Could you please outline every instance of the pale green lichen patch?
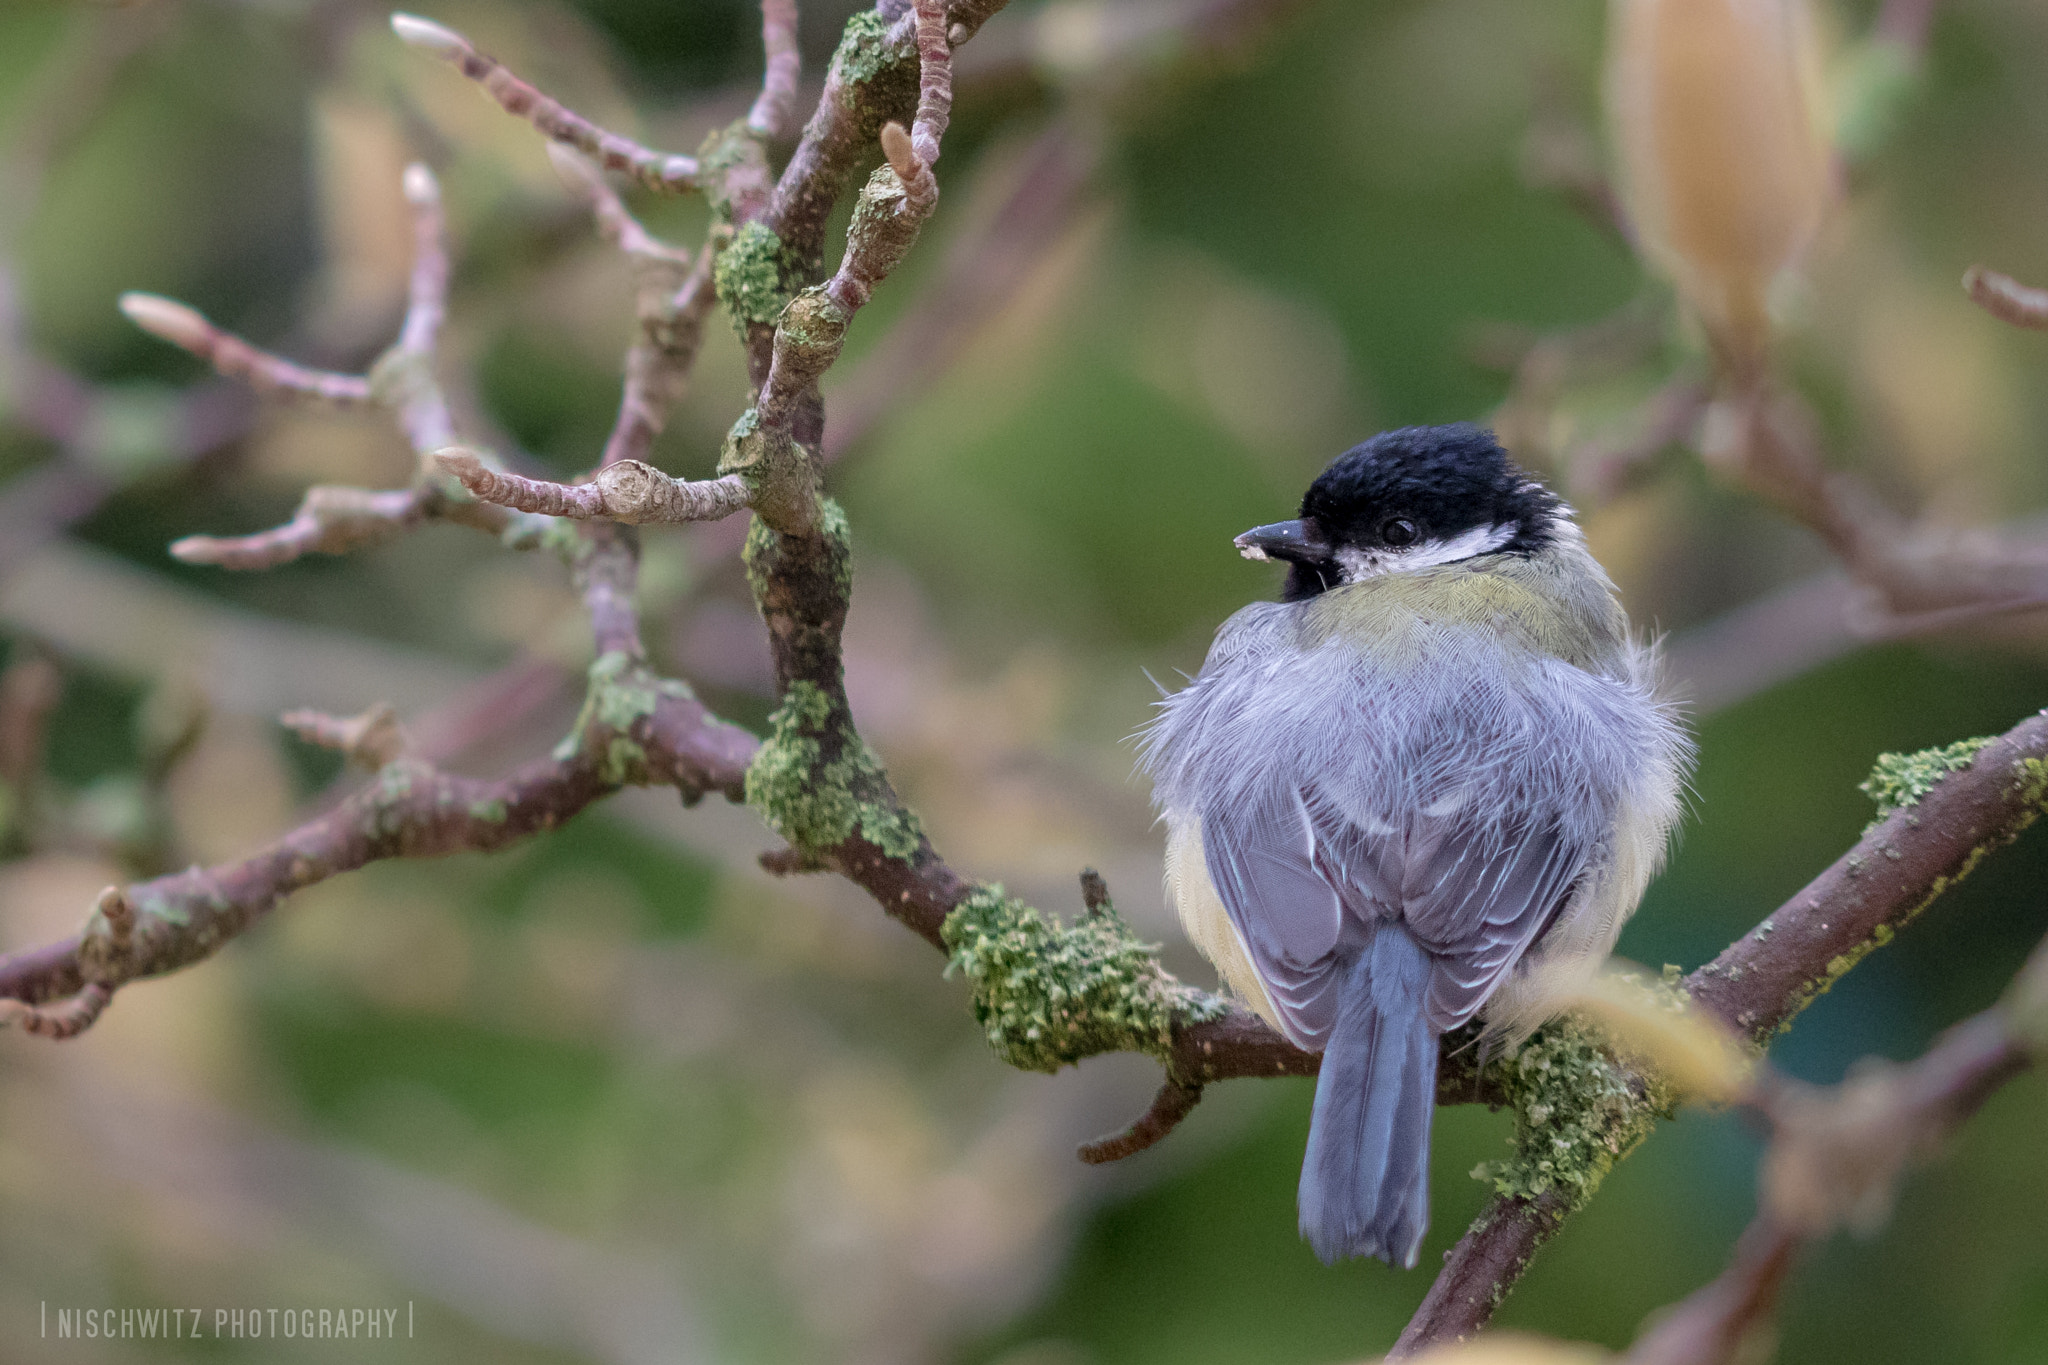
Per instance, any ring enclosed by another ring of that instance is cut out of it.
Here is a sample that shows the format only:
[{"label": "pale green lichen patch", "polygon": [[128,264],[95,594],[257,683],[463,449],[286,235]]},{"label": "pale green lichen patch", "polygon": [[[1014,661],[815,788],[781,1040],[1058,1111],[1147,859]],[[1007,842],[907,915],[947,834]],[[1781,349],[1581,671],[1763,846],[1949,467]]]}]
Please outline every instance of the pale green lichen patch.
[{"label": "pale green lichen patch", "polygon": [[1139,941],[1110,905],[1067,925],[1003,894],[1000,887],[981,887],[955,908],[945,920],[941,934],[950,954],[946,973],[966,976],[972,988],[974,1012],[998,1058],[1020,1069],[1049,1073],[1092,1055],[1113,1051],[1142,1051],[1170,1065],[1174,1025],[1218,1018],[1227,1008],[1221,1000],[1179,982],[1159,966],[1156,946]]},{"label": "pale green lichen patch", "polygon": [[[841,599],[850,597],[852,584],[850,526],[843,508],[833,498],[820,496],[817,501],[817,518],[811,530],[825,542],[832,557],[833,587]],[[776,530],[757,517],[750,524],[742,555],[750,586],[757,602],[766,599],[780,551]]]},{"label": "pale green lichen patch", "polygon": [[652,715],[664,699],[691,700],[694,695],[686,683],[657,675],[643,662],[621,651],[607,651],[590,664],[585,700],[572,728],[552,752],[557,761],[567,761],[593,744],[606,782],[621,786],[644,780],[648,760],[643,746],[629,733],[638,722]]},{"label": "pale green lichen patch", "polygon": [[723,220],[729,221],[732,211],[731,200],[727,189],[730,173],[762,156],[760,138],[749,129],[745,118],[711,129],[702,142],[696,154],[699,167],[698,182],[711,206]]},{"label": "pale green lichen patch", "polygon": [[858,11],[846,22],[840,43],[831,60],[831,73],[841,84],[841,97],[850,109],[864,104],[858,88],[887,78],[906,79],[915,69],[916,48],[912,42],[891,42],[889,21],[872,8]]},{"label": "pale green lichen patch", "polygon": [[1600,1031],[1569,1014],[1549,1022],[1522,1044],[1510,1048],[1488,1069],[1514,1111],[1513,1157],[1481,1164],[1472,1174],[1506,1197],[1531,1198],[1555,1189],[1563,1193],[1575,1209],[1594,1193],[1609,1170],[1651,1131],[1658,1119],[1670,1116],[1676,1099],[1659,1084],[1635,1079],[1619,1065]]},{"label": "pale green lichen patch", "polygon": [[[829,694],[810,681],[794,681],[770,719],[770,732],[749,767],[745,782],[746,802],[797,851],[816,856],[858,834],[889,857],[908,858],[919,852],[924,836],[913,814],[876,797],[886,790],[885,773],[878,759],[840,714]],[[826,739],[831,739],[838,756],[826,760]]]},{"label": "pale green lichen patch", "polygon": [[714,283],[717,295],[743,341],[750,323],[773,324],[790,299],[790,281],[797,276],[799,265],[792,261],[782,239],[757,220],[739,227],[730,244],[718,254],[714,267]]},{"label": "pale green lichen patch", "polygon": [[1877,804],[1879,821],[1900,810],[1914,806],[1948,775],[1969,768],[1978,752],[1993,742],[1995,737],[1981,737],[1910,753],[1884,753],[1879,755],[1870,775],[1859,787]]}]

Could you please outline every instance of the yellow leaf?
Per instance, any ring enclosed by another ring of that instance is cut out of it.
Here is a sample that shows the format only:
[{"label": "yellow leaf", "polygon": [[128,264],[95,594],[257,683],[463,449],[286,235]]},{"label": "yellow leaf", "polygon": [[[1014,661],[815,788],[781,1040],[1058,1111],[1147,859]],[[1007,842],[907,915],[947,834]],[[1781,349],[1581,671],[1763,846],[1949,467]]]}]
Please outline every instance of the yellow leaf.
[{"label": "yellow leaf", "polygon": [[1686,997],[1675,989],[1649,987],[1637,973],[1610,971],[1592,979],[1564,1004],[1596,1021],[1622,1049],[1642,1059],[1685,1096],[1722,1104],[1739,1100],[1748,1088],[1753,1060],[1739,1041],[1709,1016],[1689,1008]]}]

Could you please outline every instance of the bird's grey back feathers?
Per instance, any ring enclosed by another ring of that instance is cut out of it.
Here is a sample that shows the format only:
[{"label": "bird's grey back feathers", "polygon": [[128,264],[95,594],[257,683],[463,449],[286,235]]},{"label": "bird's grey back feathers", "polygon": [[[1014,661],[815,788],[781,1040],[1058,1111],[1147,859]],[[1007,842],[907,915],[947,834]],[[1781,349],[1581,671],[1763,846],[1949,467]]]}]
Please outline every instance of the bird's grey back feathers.
[{"label": "bird's grey back feathers", "polygon": [[[1304,602],[1254,604],[1226,622],[1199,677],[1164,702],[1144,744],[1159,803],[1171,820],[1198,820],[1209,874],[1288,1034],[1302,1047],[1321,1048],[1336,1020],[1340,963],[1386,920],[1397,919],[1434,960],[1425,1003],[1430,1024],[1443,1031],[1471,1017],[1562,907],[1574,883],[1600,865],[1619,810],[1649,780],[1644,754],[1681,755],[1685,741],[1638,676],[1616,611],[1611,632],[1598,619],[1573,650],[1589,668],[1515,638],[1515,631],[1431,609],[1431,574],[1345,586]],[[1538,596],[1501,585],[1488,610],[1511,613]],[[1369,612],[1374,648],[1361,649],[1345,620]]]}]

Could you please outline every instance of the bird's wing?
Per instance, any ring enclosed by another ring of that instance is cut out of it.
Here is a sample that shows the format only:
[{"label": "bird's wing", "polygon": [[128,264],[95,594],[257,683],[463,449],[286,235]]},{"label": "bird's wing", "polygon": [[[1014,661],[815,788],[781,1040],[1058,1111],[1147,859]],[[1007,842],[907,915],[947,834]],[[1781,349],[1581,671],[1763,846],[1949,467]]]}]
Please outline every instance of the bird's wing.
[{"label": "bird's wing", "polygon": [[1432,1025],[1446,1031],[1470,1019],[1557,912],[1593,853],[1583,841],[1568,839],[1542,811],[1520,816],[1449,800],[1381,820],[1345,810],[1308,784],[1282,780],[1243,802],[1210,810],[1203,817],[1203,848],[1210,877],[1289,1034],[1304,1047],[1321,1047],[1336,1017],[1339,955],[1364,944],[1384,921],[1397,919],[1433,958],[1427,1009]]}]

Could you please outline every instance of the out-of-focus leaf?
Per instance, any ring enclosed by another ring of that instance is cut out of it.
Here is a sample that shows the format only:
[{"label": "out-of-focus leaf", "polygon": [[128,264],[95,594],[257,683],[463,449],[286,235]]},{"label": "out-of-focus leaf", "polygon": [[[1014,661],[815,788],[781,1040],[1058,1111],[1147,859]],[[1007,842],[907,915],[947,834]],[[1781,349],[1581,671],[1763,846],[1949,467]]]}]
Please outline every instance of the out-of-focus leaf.
[{"label": "out-of-focus leaf", "polygon": [[1685,995],[1673,986],[1648,986],[1637,972],[1611,971],[1593,978],[1570,1001],[1570,1007],[1595,1019],[1621,1047],[1652,1065],[1667,1081],[1688,1097],[1710,1102],[1728,1103],[1739,1099],[1747,1089],[1754,1062],[1741,1044],[1711,1017],[1690,1009]]},{"label": "out-of-focus leaf", "polygon": [[1608,1352],[1589,1345],[1556,1341],[1529,1335],[1505,1334],[1487,1336],[1480,1340],[1447,1344],[1409,1358],[1417,1365],[1595,1365],[1610,1358]]}]

